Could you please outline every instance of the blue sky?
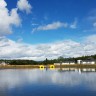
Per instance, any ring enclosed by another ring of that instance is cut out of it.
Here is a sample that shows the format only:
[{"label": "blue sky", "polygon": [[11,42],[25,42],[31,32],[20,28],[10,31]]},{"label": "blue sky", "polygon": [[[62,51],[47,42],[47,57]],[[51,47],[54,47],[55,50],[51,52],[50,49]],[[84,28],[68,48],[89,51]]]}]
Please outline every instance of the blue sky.
[{"label": "blue sky", "polygon": [[[31,14],[27,14],[19,12],[20,15],[23,21],[22,22],[22,27],[17,28],[13,28],[14,33],[9,36],[8,37],[14,40],[18,39],[19,36],[23,38],[24,42],[29,43],[37,44],[38,43],[45,43],[55,41],[67,39],[74,39],[78,41],[78,37],[86,36],[87,35],[94,34],[94,32],[82,32],[85,30],[89,30],[89,26],[91,29],[91,25],[86,26],[88,25],[84,21],[84,19],[88,18],[88,16],[92,14],[89,13],[94,10],[95,10],[96,6],[95,7],[96,1],[96,0],[37,0],[29,0],[30,5],[31,3],[32,8],[32,12]],[[37,32],[37,31],[32,34],[33,27],[34,28],[43,25],[51,24],[58,21],[63,22],[70,24],[74,23],[75,19],[77,20],[76,28],[72,29],[73,28],[62,28],[62,27],[55,30],[41,30]],[[6,0],[6,1],[8,5],[8,9],[10,10],[15,7],[16,7],[17,2],[11,2],[8,0]],[[90,21],[89,23],[91,23]],[[26,37],[27,35],[27,39]],[[50,37],[50,41],[49,39]],[[37,25],[34,25],[35,24]]]},{"label": "blue sky", "polygon": [[[54,54],[53,55],[59,54],[57,55],[57,57],[59,56],[70,57],[71,56],[72,57],[72,56],[91,55],[91,54],[95,54],[95,51],[94,48],[95,46],[91,45],[90,44],[93,44],[93,42],[95,40],[95,36],[96,36],[96,0],[15,0],[10,2],[10,0],[2,0],[0,1],[0,14],[4,14],[4,15],[0,15],[1,22],[3,22],[4,21],[4,24],[3,23],[0,23],[0,38],[6,39],[9,40],[7,43],[10,44],[8,43],[9,41],[15,42],[18,45],[17,43],[20,43],[22,46],[25,46],[26,45],[28,48],[29,46],[36,47],[35,50],[40,51],[41,53],[40,56],[42,55],[43,57],[41,59],[48,57],[51,58],[51,56],[52,54],[49,55],[49,53],[46,56],[42,49],[42,52],[41,52],[41,49],[40,50],[39,49],[37,50],[37,46],[41,46],[44,47],[48,45],[50,46],[49,50],[51,47],[54,47],[51,44],[56,45],[57,44],[57,42],[61,42],[64,43],[65,45],[61,47],[65,47],[66,48],[66,41],[72,41],[72,42],[75,42],[76,44],[81,44],[77,46],[80,46],[80,48],[83,46],[85,49],[80,53],[78,49],[78,55],[76,55],[77,53],[72,52],[75,54],[68,55],[68,53],[65,52],[65,56],[63,51],[61,52],[62,54],[60,54],[60,51],[57,52],[54,52],[52,51]],[[38,57],[32,55],[32,56],[27,53],[25,55],[28,54],[28,56],[21,56],[21,58],[23,58],[25,57],[28,58],[29,57],[31,58],[32,57],[33,60],[34,58],[37,60],[36,58]],[[89,45],[92,46],[90,47],[91,48],[89,53],[89,49],[87,49],[84,47],[89,46]],[[15,57],[15,52],[12,58],[19,58],[20,56],[19,55]],[[1,58],[9,58],[7,55],[1,56]],[[70,48],[74,48],[69,44],[69,42],[67,42],[68,43],[67,45],[70,46]],[[52,58],[56,58],[56,56],[53,56]],[[94,50],[94,52],[91,52],[91,50]],[[89,44],[89,41],[91,41],[91,43]],[[84,50],[86,49],[87,51],[85,52]],[[3,17],[5,20],[3,20]],[[86,44],[89,44],[89,45],[86,45]],[[32,52],[32,50],[29,51]],[[14,12],[12,10],[14,10]],[[58,48],[56,50],[54,49],[56,51]],[[25,50],[27,50],[26,48]],[[3,52],[2,54],[4,54]],[[34,53],[36,55],[36,53]],[[84,42],[87,42],[87,43]],[[86,45],[86,46],[83,45]],[[57,46],[54,46],[57,47]],[[67,49],[65,50],[66,51]],[[0,50],[3,51],[3,50]],[[11,54],[12,52],[10,53]],[[71,51],[71,49],[70,50]]]}]

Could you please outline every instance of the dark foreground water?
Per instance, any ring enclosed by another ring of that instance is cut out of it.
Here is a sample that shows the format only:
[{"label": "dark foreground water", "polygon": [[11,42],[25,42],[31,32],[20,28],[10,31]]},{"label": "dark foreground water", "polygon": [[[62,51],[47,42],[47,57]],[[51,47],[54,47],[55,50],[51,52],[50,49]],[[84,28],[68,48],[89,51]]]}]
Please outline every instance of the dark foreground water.
[{"label": "dark foreground water", "polygon": [[5,70],[0,70],[0,96],[96,96],[96,72],[95,74],[94,69],[90,70],[86,70],[88,71],[87,73],[85,68],[82,72],[79,70],[73,69],[69,71],[68,70],[64,71],[52,70],[44,70],[42,71],[38,69],[19,69],[9,69]]}]

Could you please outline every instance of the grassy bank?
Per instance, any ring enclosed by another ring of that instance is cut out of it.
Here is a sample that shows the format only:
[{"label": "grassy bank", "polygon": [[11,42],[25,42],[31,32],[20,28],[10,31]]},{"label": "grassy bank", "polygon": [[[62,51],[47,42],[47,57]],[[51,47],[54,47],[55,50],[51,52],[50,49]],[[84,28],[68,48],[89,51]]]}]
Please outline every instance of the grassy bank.
[{"label": "grassy bank", "polygon": [[29,68],[27,69],[31,68],[29,69],[35,68],[39,68],[39,66],[37,65],[8,65],[4,66],[0,66],[0,69],[24,69]]},{"label": "grassy bank", "polygon": [[[26,68],[30,69],[35,68],[40,68],[40,65],[9,65],[1,66],[0,64],[0,69],[28,69]],[[60,65],[55,65],[55,68],[61,68],[59,67],[64,68],[96,68],[96,65],[90,65],[92,64],[88,65],[79,65],[75,64],[77,65],[64,65],[58,66]],[[50,68],[50,65],[46,65],[48,66],[44,65],[45,67],[46,69],[46,67],[49,68]]]}]

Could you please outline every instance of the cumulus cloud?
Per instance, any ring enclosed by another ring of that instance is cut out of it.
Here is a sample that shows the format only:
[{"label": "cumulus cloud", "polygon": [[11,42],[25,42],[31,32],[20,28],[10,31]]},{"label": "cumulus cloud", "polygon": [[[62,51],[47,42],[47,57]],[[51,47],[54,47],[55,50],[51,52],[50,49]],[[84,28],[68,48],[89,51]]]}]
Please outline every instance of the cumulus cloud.
[{"label": "cumulus cloud", "polygon": [[17,3],[17,5],[18,9],[22,11],[26,11],[27,14],[31,12],[32,7],[29,3],[28,0],[19,0]]},{"label": "cumulus cloud", "polygon": [[85,37],[85,40],[81,43],[71,40],[67,40],[50,43],[44,44],[31,45],[33,44],[26,44],[22,42],[16,42],[5,37],[0,37],[0,58],[5,59],[5,58],[8,59],[27,59],[40,60],[44,60],[45,58],[52,59],[60,57],[58,56],[69,57],[75,57],[79,56],[88,55],[96,54],[96,42],[95,44],[96,39],[96,35],[92,35],[92,36]]},{"label": "cumulus cloud", "polygon": [[33,29],[33,33],[34,31],[47,30],[52,30],[62,28],[62,27],[67,28],[68,24],[67,23],[63,23],[59,21],[56,22],[55,22],[45,25],[43,25]]},{"label": "cumulus cloud", "polygon": [[32,33],[34,33],[36,31],[44,30],[42,31],[51,30],[55,30],[61,28],[67,28],[76,29],[77,27],[77,20],[76,18],[74,22],[70,24],[62,22],[59,21],[48,24],[39,26],[35,28],[33,28]]},{"label": "cumulus cloud", "polygon": [[87,37],[86,38],[86,42],[91,42],[96,43],[95,40],[96,42],[96,35],[91,35]]},{"label": "cumulus cloud", "polygon": [[17,8],[12,9],[9,13],[9,11],[6,6],[7,6],[7,4],[4,0],[0,0],[0,36],[12,33],[12,27],[13,25],[18,26],[20,25],[21,21],[21,20],[17,12]]},{"label": "cumulus cloud", "polygon": [[31,6],[28,2],[27,0],[19,0],[17,3],[18,7],[16,8],[14,8],[9,11],[7,7],[7,2],[6,4],[5,0],[0,0],[0,36],[2,36],[7,35],[12,33],[12,26],[20,26],[21,25],[21,21],[22,21],[17,11],[18,11],[18,9],[22,11],[24,11],[25,9],[26,13],[30,13],[31,11]]}]

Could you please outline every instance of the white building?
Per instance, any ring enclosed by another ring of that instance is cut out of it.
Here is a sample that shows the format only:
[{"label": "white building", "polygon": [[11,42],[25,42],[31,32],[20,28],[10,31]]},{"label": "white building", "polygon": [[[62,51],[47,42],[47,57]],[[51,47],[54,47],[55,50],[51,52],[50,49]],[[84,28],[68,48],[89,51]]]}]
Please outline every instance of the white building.
[{"label": "white building", "polygon": [[0,65],[4,65],[3,66],[7,65],[7,63],[3,62],[1,62]]},{"label": "white building", "polygon": [[72,65],[76,63],[73,61],[64,61],[66,62],[58,63],[54,63],[54,65],[61,65],[59,64],[64,65],[70,65],[71,64]]},{"label": "white building", "polygon": [[60,65],[60,63],[54,63],[54,65]]},{"label": "white building", "polygon": [[77,60],[77,63],[80,64],[82,63],[82,60]]},{"label": "white building", "polygon": [[93,58],[89,58],[85,60],[77,60],[77,63],[80,64],[96,64],[96,60],[93,59]]},{"label": "white building", "polygon": [[95,61],[91,61],[86,60],[81,62],[83,63],[81,64],[95,64]]},{"label": "white building", "polygon": [[76,63],[74,62],[69,62],[71,61],[67,62],[63,62],[62,65],[71,65]]}]

